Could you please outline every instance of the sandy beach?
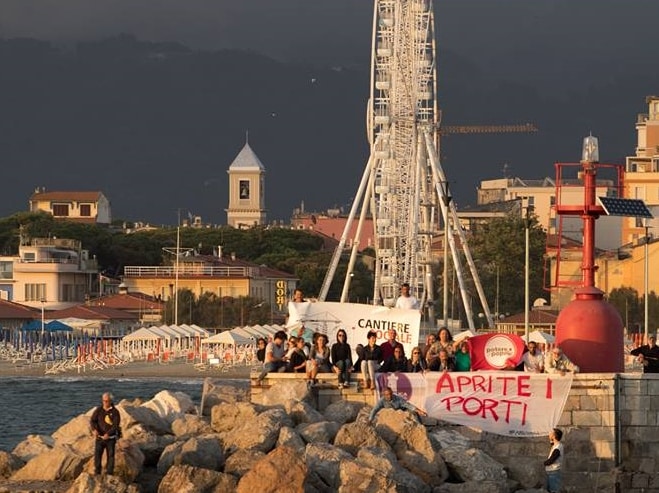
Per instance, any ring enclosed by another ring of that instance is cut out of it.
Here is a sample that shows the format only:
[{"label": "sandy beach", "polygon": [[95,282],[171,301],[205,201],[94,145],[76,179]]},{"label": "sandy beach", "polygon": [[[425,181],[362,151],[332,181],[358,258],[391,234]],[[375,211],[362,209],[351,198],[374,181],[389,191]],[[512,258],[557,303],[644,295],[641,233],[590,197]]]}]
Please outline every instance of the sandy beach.
[{"label": "sandy beach", "polygon": [[112,366],[100,369],[93,369],[89,367],[81,370],[75,369],[55,372],[47,371],[51,366],[44,363],[16,364],[9,361],[0,361],[0,377],[75,377],[116,378],[126,377],[135,378],[180,378],[203,379],[207,377],[233,379],[249,379],[251,367],[242,365],[220,369],[216,367],[200,367],[193,364],[182,362],[172,362],[164,364],[156,362],[131,362],[117,366]]}]

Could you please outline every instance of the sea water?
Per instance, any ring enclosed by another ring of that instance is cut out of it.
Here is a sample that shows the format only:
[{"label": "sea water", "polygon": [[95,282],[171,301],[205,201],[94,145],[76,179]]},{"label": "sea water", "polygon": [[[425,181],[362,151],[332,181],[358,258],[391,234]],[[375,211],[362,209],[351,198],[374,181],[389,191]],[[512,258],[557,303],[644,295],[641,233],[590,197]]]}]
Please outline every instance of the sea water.
[{"label": "sea water", "polygon": [[0,381],[0,450],[11,452],[15,446],[30,434],[50,435],[61,426],[73,418],[88,411],[101,403],[101,395],[105,392],[112,392],[116,404],[123,399],[141,398],[146,401],[162,390],[183,392],[189,396],[198,407],[200,403],[203,383],[202,379],[119,378],[33,377],[2,377]]}]

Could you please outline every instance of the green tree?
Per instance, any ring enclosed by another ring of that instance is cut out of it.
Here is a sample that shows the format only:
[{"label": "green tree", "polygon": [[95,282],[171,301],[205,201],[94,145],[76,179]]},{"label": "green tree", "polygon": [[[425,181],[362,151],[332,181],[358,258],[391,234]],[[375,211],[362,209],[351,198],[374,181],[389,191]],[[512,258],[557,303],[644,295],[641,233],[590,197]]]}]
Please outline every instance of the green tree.
[{"label": "green tree", "polygon": [[[479,226],[469,238],[469,244],[490,308],[493,312],[497,301],[497,278],[498,280],[498,305],[500,314],[520,312],[524,309],[525,261],[525,219],[514,214],[510,214],[505,217],[495,219]],[[543,287],[543,276],[544,268],[543,259],[546,243],[546,235],[535,218],[531,218],[529,228],[529,281],[531,302],[536,298],[546,296]],[[472,297],[477,295],[473,287]]]}]

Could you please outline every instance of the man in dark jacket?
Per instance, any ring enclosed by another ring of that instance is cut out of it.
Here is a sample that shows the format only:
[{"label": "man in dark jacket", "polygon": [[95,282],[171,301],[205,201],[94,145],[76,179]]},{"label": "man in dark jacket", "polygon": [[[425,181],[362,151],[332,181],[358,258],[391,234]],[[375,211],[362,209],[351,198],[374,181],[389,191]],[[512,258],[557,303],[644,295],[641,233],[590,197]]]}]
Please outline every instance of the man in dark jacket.
[{"label": "man in dark jacket", "polygon": [[94,462],[95,472],[96,476],[101,473],[101,468],[103,452],[106,451],[106,472],[111,476],[114,472],[114,461],[116,440],[120,437],[120,415],[113,403],[111,393],[104,393],[102,396],[102,405],[96,408],[91,416],[90,423],[95,440]]},{"label": "man in dark jacket", "polygon": [[659,346],[656,345],[656,337],[652,335],[648,337],[648,344],[644,345],[632,350],[630,354],[638,357],[638,361],[642,364],[644,373],[659,373]]}]

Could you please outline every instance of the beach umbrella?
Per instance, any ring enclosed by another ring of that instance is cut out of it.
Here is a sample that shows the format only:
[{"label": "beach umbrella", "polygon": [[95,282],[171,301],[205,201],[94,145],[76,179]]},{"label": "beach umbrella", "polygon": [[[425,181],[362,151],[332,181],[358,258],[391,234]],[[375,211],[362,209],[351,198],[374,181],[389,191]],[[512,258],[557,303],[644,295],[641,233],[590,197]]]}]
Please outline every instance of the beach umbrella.
[{"label": "beach umbrella", "polygon": [[72,326],[67,325],[62,322],[58,320],[52,320],[45,325],[45,330],[49,332],[72,332],[73,330]]}]

